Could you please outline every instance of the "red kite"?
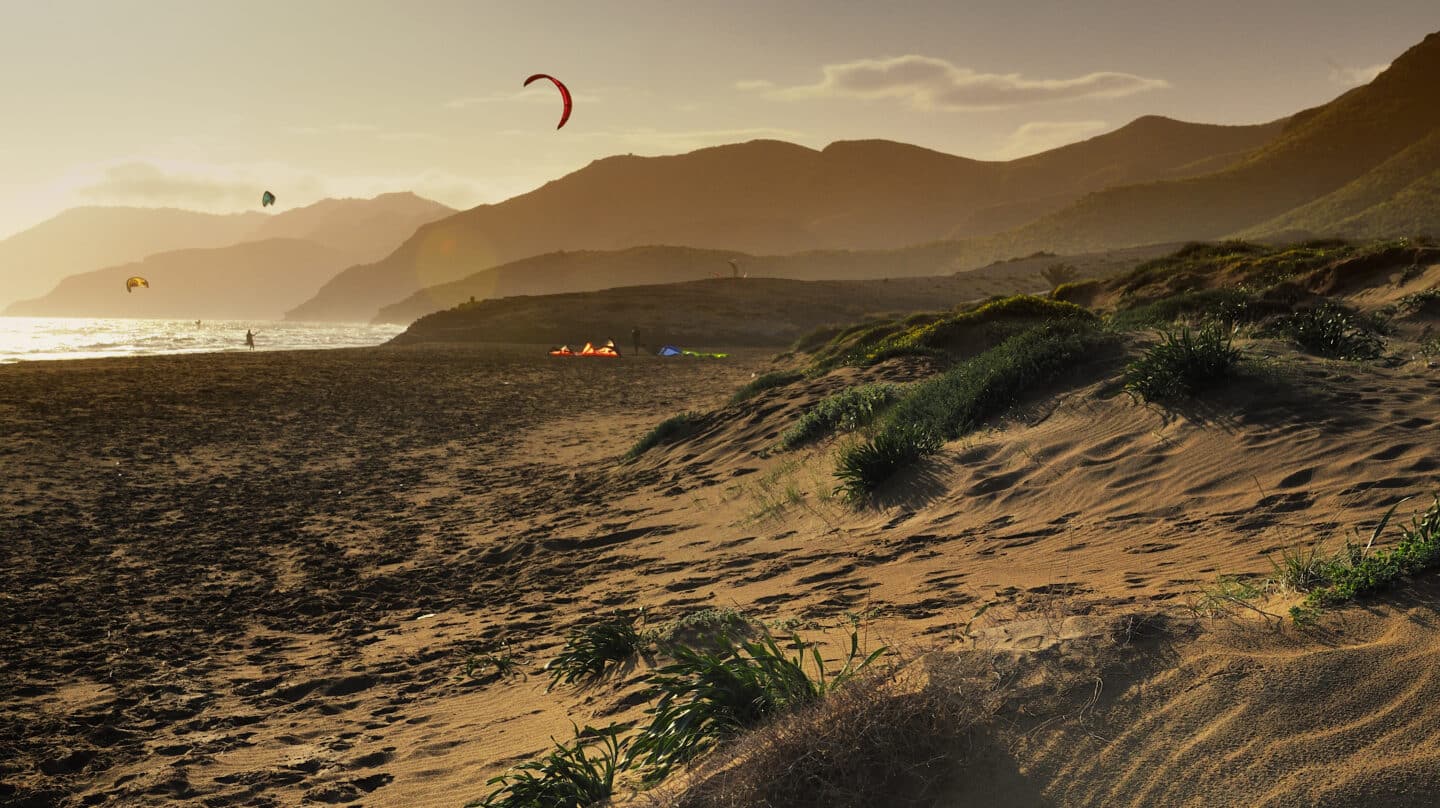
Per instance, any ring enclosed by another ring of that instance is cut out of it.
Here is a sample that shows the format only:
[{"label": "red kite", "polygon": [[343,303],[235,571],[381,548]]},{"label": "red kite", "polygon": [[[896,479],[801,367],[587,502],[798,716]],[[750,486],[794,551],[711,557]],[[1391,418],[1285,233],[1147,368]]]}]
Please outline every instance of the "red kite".
[{"label": "red kite", "polygon": [[550,75],[541,73],[532,75],[524,81],[524,87],[539,79],[546,79],[552,82],[560,92],[563,103],[563,111],[557,126],[557,130],[563,127],[570,116],[572,108],[572,97],[564,83]]}]

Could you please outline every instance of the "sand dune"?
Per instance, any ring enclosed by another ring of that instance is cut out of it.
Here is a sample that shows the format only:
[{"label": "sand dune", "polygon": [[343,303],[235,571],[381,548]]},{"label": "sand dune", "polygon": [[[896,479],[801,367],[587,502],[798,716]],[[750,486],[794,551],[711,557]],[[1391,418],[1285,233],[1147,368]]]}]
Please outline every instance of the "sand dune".
[{"label": "sand dune", "polygon": [[[1423,356],[1362,363],[1311,358],[1273,340],[1251,339],[1246,373],[1193,406],[1157,408],[1120,393],[1112,373],[1061,382],[887,485],[875,506],[858,511],[836,500],[827,447],[776,453],[779,432],[823,396],[864,380],[911,381],[934,370],[915,356],[792,382],[733,404],[729,394],[756,374],[784,366],[752,348],[725,361],[549,359],[541,346],[439,346],[19,364],[0,368],[0,453],[6,468],[0,506],[12,525],[0,577],[0,799],[15,804],[194,804],[455,806],[485,794],[484,780],[586,724],[641,717],[646,660],[611,684],[545,692],[543,667],[571,628],[611,609],[644,605],[657,621],[724,605],[822,637],[861,614],[868,638],[913,655],[981,644],[1041,664],[1050,658],[1104,674],[1045,702],[1049,723],[1010,715],[994,736],[1011,768],[1012,805],[1341,805],[1379,796],[1418,805],[1433,792],[1433,600],[1392,601],[1326,618],[1317,634],[1220,623],[1108,657],[1086,655],[1085,632],[1135,614],[1185,615],[1198,590],[1222,574],[1267,573],[1273,551],[1322,538],[1337,543],[1403,499],[1437,489],[1440,377]],[[686,409],[700,413],[697,432],[624,464],[619,458],[652,425]],[[1349,298],[1373,309],[1435,279],[1433,266],[1400,281],[1376,271]],[[470,655],[507,648],[521,661],[516,676],[464,672]],[[987,604],[977,643],[963,637],[964,625]]]}]

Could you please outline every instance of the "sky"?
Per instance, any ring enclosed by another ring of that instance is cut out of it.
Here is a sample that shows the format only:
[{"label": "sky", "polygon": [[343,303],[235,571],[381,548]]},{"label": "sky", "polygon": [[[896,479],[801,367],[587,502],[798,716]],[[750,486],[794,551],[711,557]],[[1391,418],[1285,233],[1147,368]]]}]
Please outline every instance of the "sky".
[{"label": "sky", "polygon": [[[500,2],[340,0],[0,0],[0,239],[76,205],[169,206],[216,212],[257,209],[262,190],[273,190],[285,208],[331,197],[409,190],[460,209],[504,200],[612,154],[668,154],[758,138],[776,138],[818,148],[837,140],[885,138],[979,159],[1008,159],[1101,134],[1147,113],[1212,123],[1258,123],[1323,103],[1368,78],[1440,25],[1435,0],[1265,2],[1129,0],[1082,2],[853,2],[838,0],[738,0],[704,4],[675,0]],[[523,78],[541,71],[564,79],[576,97],[573,118],[559,131],[560,97],[543,81],[522,89]]]}]

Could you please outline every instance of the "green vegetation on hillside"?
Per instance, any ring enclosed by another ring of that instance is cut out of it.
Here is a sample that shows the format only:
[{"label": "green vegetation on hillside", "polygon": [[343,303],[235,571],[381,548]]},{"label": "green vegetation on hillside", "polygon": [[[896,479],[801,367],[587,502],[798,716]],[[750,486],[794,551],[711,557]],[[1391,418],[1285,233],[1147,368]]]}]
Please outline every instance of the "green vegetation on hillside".
[{"label": "green vegetation on hillside", "polygon": [[822,372],[841,365],[872,365],[897,356],[929,356],[951,361],[968,358],[1040,323],[1064,320],[1099,322],[1091,311],[1072,303],[1029,295],[1016,295],[992,300],[951,314],[923,313],[895,320],[872,323],[862,330],[841,332],[812,356],[812,372]]},{"label": "green vegetation on hillside", "polygon": [[875,437],[840,451],[835,474],[842,481],[841,488],[852,500],[862,501],[894,473],[920,457],[938,451],[944,440],[953,440],[978,428],[985,420],[1003,412],[1026,395],[1054,381],[1088,359],[1114,338],[1100,331],[1092,315],[1088,318],[1071,316],[1066,316],[1024,331],[937,376],[913,386],[889,412]]}]

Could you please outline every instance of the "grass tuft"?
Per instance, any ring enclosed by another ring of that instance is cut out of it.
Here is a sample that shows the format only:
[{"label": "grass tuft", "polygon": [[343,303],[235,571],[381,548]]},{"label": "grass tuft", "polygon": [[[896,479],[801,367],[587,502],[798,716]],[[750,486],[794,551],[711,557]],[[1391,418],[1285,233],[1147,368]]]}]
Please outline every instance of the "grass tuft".
[{"label": "grass tuft", "polygon": [[769,634],[753,641],[720,637],[714,649],[699,650],[677,645],[669,650],[674,661],[656,671],[651,681],[652,693],[660,698],[649,711],[652,720],[633,742],[632,759],[647,768],[646,781],[652,783],[662,780],[672,769],[717,744],[761,723],[770,716],[814,703],[871,665],[886,648],[862,656],[857,633],[851,632],[849,654],[840,670],[828,674],[818,650],[793,637],[794,656],[783,650]]},{"label": "grass tuft", "polygon": [[842,482],[835,491],[853,503],[860,503],[896,473],[923,457],[938,452],[945,442],[941,436],[920,426],[911,424],[890,427],[880,432],[873,439],[846,447],[838,455],[835,475]]},{"label": "grass tuft", "polygon": [[1294,313],[1278,319],[1264,330],[1266,334],[1288,337],[1304,351],[1323,357],[1353,360],[1367,360],[1379,357],[1383,351],[1384,343],[1359,316],[1339,306],[1328,303],[1316,308]]},{"label": "grass tuft", "polygon": [[1325,584],[1312,589],[1306,597],[1304,605],[1313,608],[1334,606],[1392,586],[1405,576],[1411,576],[1440,567],[1440,495],[1436,495],[1433,504],[1424,512],[1413,516],[1409,525],[1401,528],[1401,539],[1392,547],[1372,551],[1373,543],[1383,531],[1399,503],[1388,512],[1366,545],[1350,544],[1325,571]]},{"label": "grass tuft", "polygon": [[613,795],[616,774],[624,768],[623,756],[628,740],[618,737],[625,728],[622,724],[598,730],[587,726],[583,731],[577,729],[575,739],[569,746],[555,741],[555,748],[542,757],[522,764],[486,782],[496,788],[481,801],[471,803],[466,808],[588,808],[599,805]]},{"label": "grass tuft", "polygon": [[1165,332],[1160,343],[1151,347],[1127,366],[1125,374],[1126,389],[1150,401],[1163,401],[1196,395],[1233,374],[1241,353],[1232,347],[1230,334],[1217,324],[1207,324],[1194,333],[1187,327],[1178,332]]},{"label": "grass tuft", "polygon": [[550,674],[549,690],[560,684],[572,684],[598,681],[636,656],[645,647],[646,642],[632,620],[616,619],[580,627],[569,634],[563,649],[545,668]]},{"label": "grass tuft", "polygon": [[780,448],[788,451],[822,438],[836,431],[853,431],[868,424],[900,396],[900,386],[886,383],[875,383],[848,388],[823,399],[803,414],[780,438]]},{"label": "grass tuft", "polygon": [[739,403],[754,397],[763,391],[788,385],[803,378],[804,374],[798,371],[774,371],[762,375],[754,379],[742,387],[731,397],[730,404]]},{"label": "grass tuft", "polygon": [[874,438],[840,451],[835,474],[842,482],[838,490],[853,502],[863,501],[895,472],[921,457],[938,451],[944,440],[956,439],[978,428],[987,419],[1003,412],[1037,387],[1054,381],[1114,337],[1101,333],[1091,320],[1071,320],[1041,325],[1024,332],[934,378],[915,385],[887,414],[884,426]]},{"label": "grass tuft", "polygon": [[635,444],[625,455],[625,460],[633,461],[650,449],[658,445],[678,441],[696,432],[703,421],[699,413],[687,412],[666,419],[653,428]]}]

